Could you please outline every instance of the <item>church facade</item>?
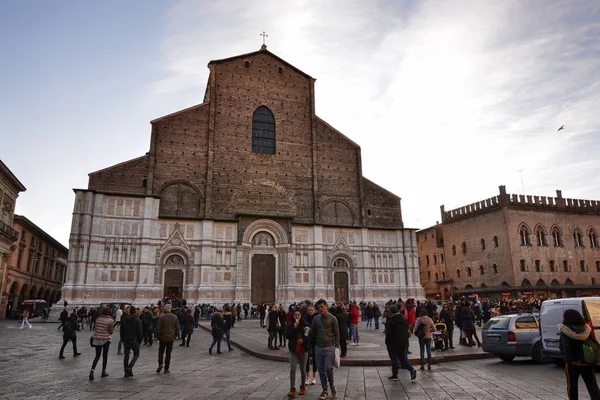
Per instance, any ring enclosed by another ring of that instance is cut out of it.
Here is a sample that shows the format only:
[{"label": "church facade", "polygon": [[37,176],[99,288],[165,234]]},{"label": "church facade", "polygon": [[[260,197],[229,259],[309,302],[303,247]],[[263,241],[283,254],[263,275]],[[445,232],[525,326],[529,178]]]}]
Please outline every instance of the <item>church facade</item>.
[{"label": "church facade", "polygon": [[88,189],[76,189],[71,233],[67,280],[62,296],[73,304],[96,304],[102,301],[118,301],[144,304],[177,295],[193,302],[220,303],[235,301],[258,303],[287,303],[307,299],[386,301],[393,298],[424,298],[420,283],[415,231],[403,227],[400,198],[362,176],[360,147],[315,114],[314,79],[263,47],[259,51],[211,62],[203,103],[153,120],[148,154],[90,174]]}]

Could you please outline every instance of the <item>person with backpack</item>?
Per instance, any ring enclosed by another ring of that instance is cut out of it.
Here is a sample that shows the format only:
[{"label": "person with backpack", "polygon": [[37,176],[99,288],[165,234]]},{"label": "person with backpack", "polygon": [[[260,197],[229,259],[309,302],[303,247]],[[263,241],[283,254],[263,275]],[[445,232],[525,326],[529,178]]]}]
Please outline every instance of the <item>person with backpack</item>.
[{"label": "person with backpack", "polygon": [[[120,338],[124,347],[124,357],[123,361],[124,367],[124,378],[133,377],[133,368],[140,354],[140,345],[143,339],[143,330],[141,321],[135,313],[129,306],[125,306],[121,320],[120,331]],[[131,350],[133,353],[133,358],[129,362],[129,357]]]},{"label": "person with backpack", "polygon": [[420,350],[420,370],[424,370],[424,358],[425,348],[427,351],[427,369],[431,371],[431,354],[432,332],[436,330],[432,319],[429,317],[426,309],[422,309],[420,312],[420,316],[417,320],[415,326],[415,336],[418,338]]},{"label": "person with backpack", "polygon": [[600,356],[600,347],[595,339],[591,334],[592,330],[587,324],[583,316],[577,310],[569,309],[563,313],[563,323],[558,325],[560,336],[559,348],[565,365],[568,400],[578,400],[578,382],[580,375],[583,379],[591,399],[596,400],[600,400],[600,389],[597,382],[594,369]]}]

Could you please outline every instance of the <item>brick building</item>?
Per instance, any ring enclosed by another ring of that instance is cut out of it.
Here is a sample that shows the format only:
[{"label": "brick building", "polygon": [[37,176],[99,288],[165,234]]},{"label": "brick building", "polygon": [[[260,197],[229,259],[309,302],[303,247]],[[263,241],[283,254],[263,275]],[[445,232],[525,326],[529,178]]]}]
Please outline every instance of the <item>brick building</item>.
[{"label": "brick building", "polygon": [[24,186],[3,162],[0,159],[0,262],[0,319],[4,319],[6,309],[8,302],[8,294],[6,289],[7,277],[7,261],[14,242],[18,240],[18,233],[12,227],[16,202],[19,193],[27,190]]},{"label": "brick building", "polygon": [[209,62],[209,76],[203,103],[153,120],[149,152],[143,156],[90,174],[88,188],[75,190],[76,195],[70,243],[69,272],[63,295],[75,303],[120,299],[143,304],[173,294],[193,301],[222,303],[226,301],[285,302],[309,298],[386,300],[391,298],[423,296],[418,273],[415,231],[403,227],[400,198],[362,176],[360,147],[315,114],[315,79],[268,51],[264,45],[260,51]]},{"label": "brick building", "polygon": [[[494,298],[528,296],[551,298],[556,297],[594,295],[600,294],[600,250],[598,234],[600,227],[600,201],[563,198],[560,190],[555,197],[507,194],[504,186],[500,186],[500,195],[449,211],[441,207],[442,224],[435,228],[440,229],[445,263],[446,279],[424,283],[426,287],[437,285],[440,295],[445,298],[452,294],[479,294],[484,297]],[[423,247],[428,253],[421,253],[421,270],[427,271],[429,267],[423,264],[423,257],[430,253],[431,248]],[[421,274],[423,282],[428,275]]]},{"label": "brick building", "polygon": [[423,229],[416,232],[419,258],[420,272],[420,280],[425,292],[425,296],[429,299],[435,299],[440,300],[442,297],[443,288],[448,288],[448,284],[452,282],[446,277],[446,270],[443,233],[441,225],[437,224],[434,226]]},{"label": "brick building", "polygon": [[13,227],[18,235],[18,240],[13,244],[7,266],[7,282],[8,302],[5,308],[8,317],[11,310],[17,310],[20,301],[31,299],[39,299],[46,300],[50,306],[61,298],[61,289],[66,277],[68,249],[24,216],[14,215]]}]

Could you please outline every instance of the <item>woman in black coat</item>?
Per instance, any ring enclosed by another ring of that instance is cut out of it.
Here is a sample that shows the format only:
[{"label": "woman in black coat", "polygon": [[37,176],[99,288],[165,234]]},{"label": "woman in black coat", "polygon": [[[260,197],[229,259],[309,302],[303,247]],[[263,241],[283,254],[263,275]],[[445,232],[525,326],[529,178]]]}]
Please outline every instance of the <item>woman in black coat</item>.
[{"label": "woman in black coat", "polygon": [[185,346],[189,347],[190,343],[191,337],[194,331],[194,318],[192,314],[192,310],[189,308],[185,310],[185,311],[181,319],[181,325],[183,325],[183,330],[182,341],[180,346]]},{"label": "woman in black coat", "polygon": [[[590,337],[591,329],[587,324],[582,315],[577,310],[569,309],[563,313],[563,323],[559,325],[560,339],[559,347],[563,360],[566,365],[565,369],[567,382],[568,399],[573,400],[578,399],[578,384],[579,377],[580,375],[583,379],[591,399],[600,400],[600,390],[597,383],[594,368],[594,364],[588,364],[584,362],[583,351],[583,344]],[[597,352],[599,346],[595,346]]]},{"label": "woman in black coat", "polygon": [[348,329],[348,315],[343,307],[338,305],[335,309],[335,313],[334,315],[338,320],[340,347],[341,353],[340,357],[346,357],[347,351]]},{"label": "woman in black coat", "polygon": [[60,352],[59,359],[63,359],[65,358],[63,354],[65,348],[68,342],[71,341],[73,346],[73,351],[74,357],[81,355],[77,351],[77,338],[76,331],[79,330],[77,315],[73,312],[69,318],[63,322],[63,343]]},{"label": "woman in black coat", "polygon": [[473,336],[474,336],[478,346],[480,347],[481,343],[477,335],[475,328],[475,316],[470,306],[470,302],[468,300],[461,310],[460,314],[462,326],[462,330],[464,333],[467,341],[467,345],[471,346],[475,346],[475,343],[473,341]]},{"label": "woman in black coat", "polygon": [[454,349],[453,342],[454,318],[453,314],[450,310],[449,304],[444,304],[441,311],[439,315],[441,321],[445,324],[447,329],[447,333],[444,338],[444,343],[445,349]]},{"label": "woman in black coat", "polygon": [[218,311],[215,311],[212,318],[211,325],[211,330],[213,341],[209,349],[209,354],[212,354],[212,350],[215,344],[217,344],[217,354],[221,354],[221,349],[220,351],[222,337],[224,332],[224,321],[222,313]]}]

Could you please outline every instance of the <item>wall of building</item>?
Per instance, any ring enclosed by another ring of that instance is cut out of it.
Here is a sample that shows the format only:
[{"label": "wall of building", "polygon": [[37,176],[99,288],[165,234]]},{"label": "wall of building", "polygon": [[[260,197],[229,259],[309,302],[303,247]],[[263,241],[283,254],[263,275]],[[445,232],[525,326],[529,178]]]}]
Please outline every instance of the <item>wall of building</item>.
[{"label": "wall of building", "polygon": [[427,297],[433,299],[437,299],[447,298],[444,294],[444,289],[448,289],[448,285],[445,281],[444,285],[436,282],[441,280],[444,281],[448,279],[445,260],[446,256],[443,245],[443,235],[441,226],[430,227],[416,232],[418,248],[419,259],[420,279]]}]

